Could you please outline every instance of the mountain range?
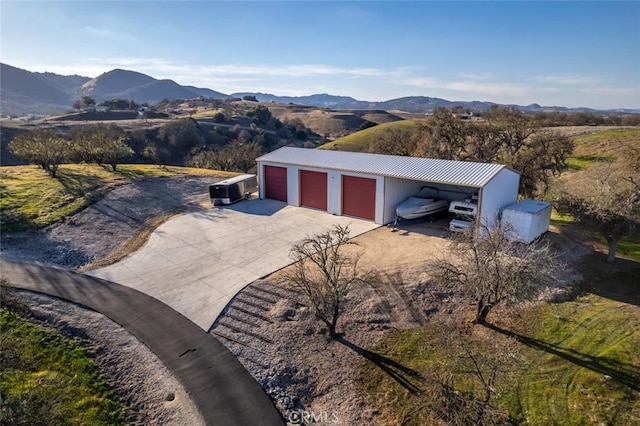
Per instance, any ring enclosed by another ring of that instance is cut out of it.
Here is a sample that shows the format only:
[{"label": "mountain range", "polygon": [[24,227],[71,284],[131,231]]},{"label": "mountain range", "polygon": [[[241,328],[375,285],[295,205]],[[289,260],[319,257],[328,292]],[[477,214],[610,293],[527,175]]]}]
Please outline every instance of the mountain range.
[{"label": "mountain range", "polygon": [[[65,76],[47,72],[32,72],[0,62],[0,116],[45,115],[58,113],[70,110],[74,101],[84,96],[91,96],[98,103],[112,99],[132,99],[139,103],[147,102],[151,104],[167,99],[191,99],[199,97],[223,99],[253,96],[260,102],[292,103],[340,110],[345,109],[370,109],[416,113],[428,113],[439,107],[450,107],[459,106],[474,111],[486,110],[497,103],[483,101],[450,101],[445,99],[422,96],[411,96],[379,102],[370,102],[355,99],[351,97],[322,94],[294,97],[279,96],[271,94],[248,92],[233,93],[229,95],[206,88],[181,85],[170,79],[157,79],[135,71],[116,69],[104,73],[97,77],[92,78],[75,75]],[[544,107],[537,104],[525,105],[507,105],[528,112],[554,111],[599,112],[589,108],[570,108],[559,106]],[[624,113],[640,113],[640,110],[615,110]]]}]

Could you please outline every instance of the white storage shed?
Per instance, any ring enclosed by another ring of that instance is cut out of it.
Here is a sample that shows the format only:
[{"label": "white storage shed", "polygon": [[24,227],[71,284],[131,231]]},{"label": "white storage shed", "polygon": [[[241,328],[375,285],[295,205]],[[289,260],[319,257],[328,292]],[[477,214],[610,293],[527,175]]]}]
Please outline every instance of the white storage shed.
[{"label": "white storage shed", "polygon": [[552,203],[536,200],[522,200],[514,204],[505,207],[501,216],[501,223],[506,231],[506,237],[513,240],[529,244],[548,231],[552,209]]},{"label": "white storage shed", "polygon": [[331,214],[352,216],[373,221],[379,224],[391,223],[395,218],[395,207],[407,198],[425,190],[433,197],[452,201],[478,194],[478,216],[485,225],[492,226],[503,208],[517,201],[519,174],[503,165],[483,163],[351,152],[284,147],[258,158],[259,197],[280,200],[294,206],[302,206],[323,210]]}]

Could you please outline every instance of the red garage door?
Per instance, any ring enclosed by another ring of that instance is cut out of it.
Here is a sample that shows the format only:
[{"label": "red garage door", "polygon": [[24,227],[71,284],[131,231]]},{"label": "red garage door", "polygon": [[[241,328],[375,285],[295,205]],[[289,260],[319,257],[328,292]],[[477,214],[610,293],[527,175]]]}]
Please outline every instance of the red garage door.
[{"label": "red garage door", "polygon": [[303,206],[310,207],[327,211],[327,173],[301,170],[300,173],[300,204]]},{"label": "red garage door", "polygon": [[352,216],[370,220],[375,220],[375,204],[376,180],[372,179],[349,176],[342,176],[342,211],[343,215]]},{"label": "red garage door", "polygon": [[287,169],[283,167],[268,166],[264,166],[265,199],[266,198],[287,202]]}]

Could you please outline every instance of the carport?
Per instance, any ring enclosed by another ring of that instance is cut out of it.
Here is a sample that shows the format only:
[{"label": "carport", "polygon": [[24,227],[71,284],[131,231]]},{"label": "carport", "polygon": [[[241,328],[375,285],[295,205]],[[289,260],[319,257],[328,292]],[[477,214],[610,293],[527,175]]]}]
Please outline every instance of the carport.
[{"label": "carport", "polygon": [[479,215],[483,224],[490,226],[494,223],[502,208],[517,201],[519,174],[503,165],[484,163],[339,151],[284,147],[258,158],[259,194],[262,199],[269,198],[285,201],[290,205],[318,209],[334,215],[350,216],[373,221],[378,224],[391,223],[395,218],[395,208],[400,202],[422,190],[422,194],[450,201],[463,199],[471,195],[477,195]]}]

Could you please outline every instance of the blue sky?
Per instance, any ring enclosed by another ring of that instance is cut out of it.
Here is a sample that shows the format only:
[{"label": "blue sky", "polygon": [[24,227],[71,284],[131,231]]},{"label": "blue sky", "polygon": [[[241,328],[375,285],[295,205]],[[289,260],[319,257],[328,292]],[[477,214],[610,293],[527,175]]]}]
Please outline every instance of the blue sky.
[{"label": "blue sky", "polygon": [[114,68],[132,69],[159,78],[170,78],[181,84],[206,87],[226,93],[256,91],[284,95],[303,95],[322,93],[351,96],[361,100],[378,101],[416,94],[461,101],[484,100],[505,103],[577,106],[600,108],[640,108],[640,2],[517,2],[345,1],[227,2],[113,1],[39,2],[2,0],[0,7],[0,61],[25,69],[95,77]]}]

